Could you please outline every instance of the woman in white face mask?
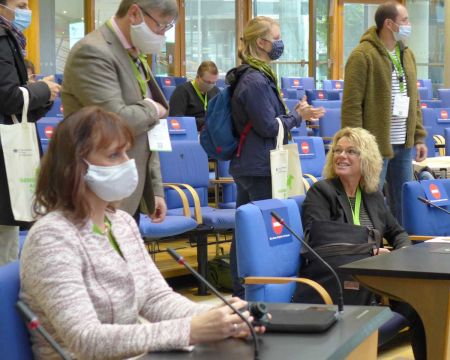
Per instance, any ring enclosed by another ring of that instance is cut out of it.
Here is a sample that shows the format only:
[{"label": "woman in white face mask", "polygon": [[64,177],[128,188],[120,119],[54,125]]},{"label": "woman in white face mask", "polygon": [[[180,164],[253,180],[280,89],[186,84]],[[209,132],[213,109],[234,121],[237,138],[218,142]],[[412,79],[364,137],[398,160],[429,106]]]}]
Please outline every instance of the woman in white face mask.
[{"label": "woman in white face mask", "polygon": [[[248,329],[243,322],[225,306],[213,308],[196,304],[177,294],[167,285],[145,248],[134,219],[123,211],[116,209],[116,202],[132,193],[138,180],[134,160],[128,158],[126,151],[133,143],[132,131],[121,118],[98,107],[87,107],[64,119],[57,127],[40,169],[36,192],[36,208],[42,217],[35,223],[26,240],[21,259],[21,297],[37,315],[47,330],[71,356],[79,359],[96,358],[127,358],[151,351],[178,349],[200,342],[220,340],[230,336],[248,336]],[[57,358],[53,350],[41,337],[31,336],[35,360]],[[244,307],[247,303],[237,298],[231,300],[238,309]],[[146,318],[151,324],[140,324],[139,316]]]}]

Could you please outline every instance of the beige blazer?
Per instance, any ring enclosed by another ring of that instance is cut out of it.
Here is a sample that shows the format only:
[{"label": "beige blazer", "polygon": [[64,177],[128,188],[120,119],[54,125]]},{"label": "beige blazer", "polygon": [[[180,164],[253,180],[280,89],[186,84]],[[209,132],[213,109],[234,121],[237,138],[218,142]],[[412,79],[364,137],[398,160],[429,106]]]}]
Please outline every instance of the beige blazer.
[{"label": "beige blazer", "polygon": [[[105,25],[90,33],[76,44],[72,49],[67,60],[64,72],[64,81],[62,89],[62,100],[65,117],[85,106],[98,105],[108,111],[116,113],[126,120],[134,132],[135,136],[135,144],[129,152],[129,156],[135,159],[139,177],[139,183],[134,193],[122,202],[121,208],[130,214],[134,214],[144,193],[148,209],[153,212],[154,206],[154,195],[163,195],[158,153],[150,153],[147,133],[158,121],[158,115],[154,106],[142,98],[138,82],[134,76],[129,57],[127,52],[111,29]],[[165,98],[152,75],[148,83],[153,99],[168,108]]]}]

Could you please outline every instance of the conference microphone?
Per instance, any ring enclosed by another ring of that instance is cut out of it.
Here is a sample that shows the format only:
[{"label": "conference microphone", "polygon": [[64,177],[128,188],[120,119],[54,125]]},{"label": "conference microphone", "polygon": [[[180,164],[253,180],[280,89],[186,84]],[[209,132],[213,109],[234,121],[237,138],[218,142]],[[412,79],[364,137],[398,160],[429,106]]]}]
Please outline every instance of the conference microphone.
[{"label": "conference microphone", "polygon": [[53,338],[42,326],[38,318],[32,311],[23,301],[19,300],[16,304],[16,306],[24,318],[28,328],[31,331],[36,331],[40,333],[44,338],[64,360],[69,360],[72,358],[67,355],[61,347]]},{"label": "conference microphone", "polygon": [[419,196],[417,199],[424,203],[428,205],[436,208],[448,214],[450,214],[450,211],[442,207],[437,205],[430,201],[424,198]]},{"label": "conference microphone", "polygon": [[343,291],[341,282],[337,274],[333,268],[315,251],[281,218],[275,211],[271,211],[271,215],[282,225],[285,226],[288,231],[299,241],[322,263],[328,268],[335,278],[337,283],[339,292],[338,301],[338,307],[339,313],[342,313],[344,309]]},{"label": "conference microphone", "polygon": [[225,304],[229,307],[246,323],[249,328],[251,332],[252,337],[254,346],[254,358],[255,360],[259,359],[259,346],[257,336],[253,327],[251,323],[243,316],[241,312],[237,309],[228,301],[224,298],[222,294],[201,275],[186,262],[184,258],[180,255],[172,248],[167,248],[168,253],[174,258],[176,262],[182,265],[188,269],[191,274],[192,274],[218,297]]}]

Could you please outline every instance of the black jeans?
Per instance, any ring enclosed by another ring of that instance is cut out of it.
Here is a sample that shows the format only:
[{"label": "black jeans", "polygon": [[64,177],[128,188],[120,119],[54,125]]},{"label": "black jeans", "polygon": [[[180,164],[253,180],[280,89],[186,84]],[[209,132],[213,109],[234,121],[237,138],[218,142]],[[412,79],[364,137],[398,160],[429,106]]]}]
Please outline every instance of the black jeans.
[{"label": "black jeans", "polygon": [[[237,193],[236,208],[253,201],[268,199],[272,198],[271,181],[271,176],[238,176],[234,178],[237,188]],[[230,251],[230,264],[233,283],[233,296],[237,296],[241,298],[245,297],[245,291],[239,279],[237,267],[235,236],[233,236]],[[246,254],[246,256],[251,256],[251,254]]]}]

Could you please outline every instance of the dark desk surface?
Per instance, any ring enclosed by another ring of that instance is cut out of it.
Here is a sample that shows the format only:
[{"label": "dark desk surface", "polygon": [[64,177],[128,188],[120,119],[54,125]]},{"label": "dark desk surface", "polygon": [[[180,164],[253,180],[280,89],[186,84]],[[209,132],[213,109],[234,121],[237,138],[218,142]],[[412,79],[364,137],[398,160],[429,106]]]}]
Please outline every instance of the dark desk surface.
[{"label": "dark desk surface", "polygon": [[[344,359],[357,347],[392,316],[390,309],[386,307],[346,306],[343,313],[337,323],[324,333],[312,334],[267,333],[259,336],[260,352],[260,360],[306,359],[310,360],[329,359]],[[152,353],[139,359],[158,360],[187,359],[210,360],[228,360],[232,359],[243,360],[253,360],[253,342],[234,339],[229,339],[216,343],[199,345],[191,352],[166,352]],[[290,306],[294,308],[305,308],[312,305],[296,304],[268,304],[269,308]]]},{"label": "dark desk surface", "polygon": [[364,259],[348,264],[344,265],[339,268],[339,272],[356,275],[364,275],[394,277],[416,278],[421,279],[433,279],[450,280],[450,244],[440,243],[424,243],[397,250],[390,253]]}]

